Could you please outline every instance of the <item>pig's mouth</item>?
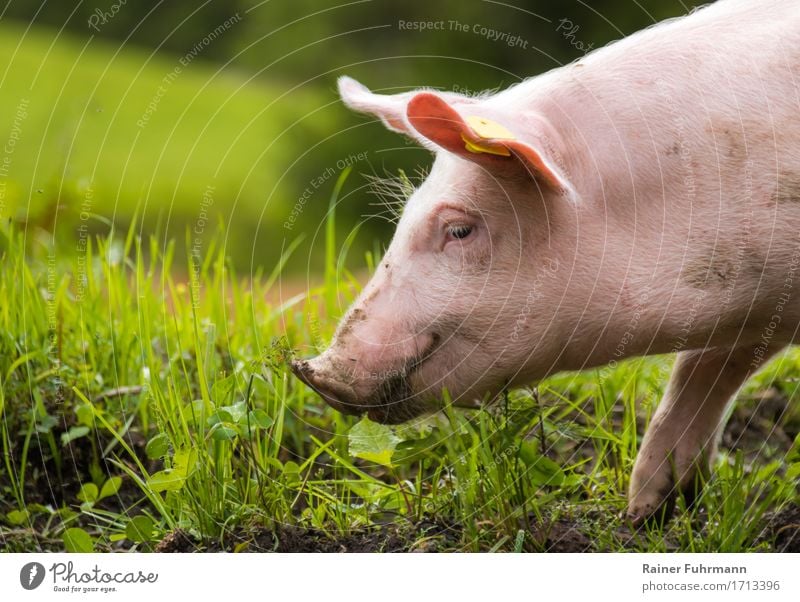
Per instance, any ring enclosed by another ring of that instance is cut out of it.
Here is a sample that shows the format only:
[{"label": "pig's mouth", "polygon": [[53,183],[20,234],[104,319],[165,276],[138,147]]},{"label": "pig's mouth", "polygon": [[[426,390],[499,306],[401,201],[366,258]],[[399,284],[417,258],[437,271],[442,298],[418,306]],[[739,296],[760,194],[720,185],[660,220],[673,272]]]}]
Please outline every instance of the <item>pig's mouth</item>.
[{"label": "pig's mouth", "polygon": [[412,383],[412,377],[419,372],[420,368],[429,361],[440,346],[441,338],[437,333],[432,333],[430,345],[421,352],[405,361],[403,367],[397,371],[389,378],[385,379],[377,390],[369,399],[365,405],[366,413],[370,420],[383,424],[401,424],[431,410],[430,405],[430,399],[422,398],[415,392]]},{"label": "pig's mouth", "polygon": [[440,337],[434,333],[431,344],[422,352],[405,360],[401,366],[386,373],[372,393],[366,396],[359,396],[352,385],[335,379],[326,379],[322,381],[305,359],[291,362],[291,369],[298,378],[312,389],[329,405],[341,413],[356,416],[366,414],[372,421],[384,424],[398,424],[409,420],[430,410],[430,399],[421,399],[415,394],[412,379],[422,365],[428,362],[439,346]]}]

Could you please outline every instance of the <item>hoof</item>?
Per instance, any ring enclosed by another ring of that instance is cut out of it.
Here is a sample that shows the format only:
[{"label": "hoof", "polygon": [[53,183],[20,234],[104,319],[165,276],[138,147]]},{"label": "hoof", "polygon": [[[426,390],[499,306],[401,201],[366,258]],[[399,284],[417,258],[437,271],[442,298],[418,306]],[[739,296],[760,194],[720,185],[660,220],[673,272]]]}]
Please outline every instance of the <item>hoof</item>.
[{"label": "hoof", "polygon": [[626,512],[626,519],[634,528],[651,527],[663,528],[667,522],[671,519],[674,513],[675,505],[675,496],[669,493],[660,503],[639,505],[630,505]]}]

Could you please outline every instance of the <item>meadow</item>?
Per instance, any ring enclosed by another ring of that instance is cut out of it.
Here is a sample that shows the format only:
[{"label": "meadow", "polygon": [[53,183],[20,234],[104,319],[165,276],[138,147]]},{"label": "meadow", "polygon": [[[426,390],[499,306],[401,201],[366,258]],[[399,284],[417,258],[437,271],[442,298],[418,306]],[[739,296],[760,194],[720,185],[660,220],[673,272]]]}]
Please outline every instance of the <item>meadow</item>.
[{"label": "meadow", "polygon": [[[115,37],[95,36],[80,22],[58,30],[60,4],[49,3],[50,24],[0,21],[0,114],[5,116],[0,165],[0,551],[495,551],[500,552],[667,551],[720,552],[800,550],[800,350],[787,350],[745,386],[728,419],[714,473],[693,505],[678,497],[674,519],[635,529],[623,519],[629,475],[644,431],[667,382],[673,357],[650,357],[586,372],[560,374],[526,388],[507,391],[480,410],[454,408],[392,428],[337,414],[289,373],[288,361],[320,352],[380,257],[390,227],[366,201],[359,174],[411,173],[427,152],[402,143],[381,125],[347,113],[334,94],[338,73],[362,74],[383,89],[424,84],[464,91],[508,83],[573,59],[576,47],[556,28],[563,6],[545,5],[552,18],[523,23],[517,10],[501,13],[497,3],[465,5],[461,17],[540,39],[546,52],[525,54],[460,33],[425,38],[384,27],[397,16],[390,5],[346,4],[345,10],[300,20],[315,2],[269,3],[229,29],[214,14],[173,34],[176,14],[156,15],[139,31],[141,46],[129,44],[121,12]],[[600,41],[623,35],[612,20],[632,31],[654,20],[622,6],[616,19],[583,14],[581,36]],[[364,50],[386,45],[381,77]],[[208,28],[222,27],[219,37],[189,54],[208,33]],[[276,22],[296,24],[258,45]],[[410,15],[426,16],[431,4],[409,4]],[[686,7],[659,2],[657,10],[684,12]],[[230,57],[244,46],[250,50],[238,63]],[[140,22],[129,3],[131,28]],[[361,38],[338,35],[353,28]]]},{"label": "meadow", "polygon": [[133,47],[121,47],[104,40],[85,41],[58,30],[5,20],[0,23],[0,54],[9,59],[0,72],[0,110],[4,117],[4,139],[13,142],[2,154],[0,215],[65,234],[68,240],[82,222],[94,232],[106,232],[106,224],[80,218],[86,211],[124,228],[139,218],[139,226],[171,236],[183,237],[185,225],[223,215],[228,227],[241,235],[229,240],[228,251],[241,265],[251,266],[252,255],[273,263],[280,255],[280,245],[274,241],[274,231],[284,222],[307,182],[329,163],[308,149],[307,140],[319,140],[333,130],[331,108],[335,97],[296,83],[278,82],[204,60],[204,52],[236,31],[223,31],[215,41],[184,55],[168,56]]},{"label": "meadow", "polygon": [[135,227],[102,235],[79,234],[71,244],[60,243],[46,231],[5,221],[0,229],[0,428],[3,461],[0,470],[0,547],[7,551],[507,551],[799,551],[800,408],[797,404],[800,353],[792,350],[773,362],[742,391],[724,434],[715,473],[691,508],[680,498],[674,520],[634,530],[623,518],[627,482],[642,434],[666,382],[671,357],[630,360],[613,368],[558,375],[534,387],[511,391],[482,410],[451,409],[395,428],[337,415],[288,373],[287,360],[321,350],[360,283],[353,270],[371,270],[380,257],[349,255],[352,238],[337,240],[334,215],[341,179],[333,189],[325,234],[324,280],[317,287],[289,298],[280,294],[289,249],[271,270],[251,278],[238,276],[226,253],[224,229],[200,255],[187,248],[185,265],[174,265],[180,241],[141,237]]}]

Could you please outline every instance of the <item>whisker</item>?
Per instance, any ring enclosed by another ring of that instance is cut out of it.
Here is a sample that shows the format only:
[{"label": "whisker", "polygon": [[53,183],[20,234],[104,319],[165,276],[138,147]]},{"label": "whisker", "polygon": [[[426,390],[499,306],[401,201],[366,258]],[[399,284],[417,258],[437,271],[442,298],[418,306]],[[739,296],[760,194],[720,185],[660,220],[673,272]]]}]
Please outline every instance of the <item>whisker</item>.
[{"label": "whisker", "polygon": [[393,217],[393,221],[398,220],[401,216],[406,203],[416,190],[415,182],[423,181],[426,175],[425,171],[418,168],[412,180],[401,170],[397,176],[387,172],[384,176],[374,174],[363,174],[368,181],[369,193],[378,198],[379,202]]}]

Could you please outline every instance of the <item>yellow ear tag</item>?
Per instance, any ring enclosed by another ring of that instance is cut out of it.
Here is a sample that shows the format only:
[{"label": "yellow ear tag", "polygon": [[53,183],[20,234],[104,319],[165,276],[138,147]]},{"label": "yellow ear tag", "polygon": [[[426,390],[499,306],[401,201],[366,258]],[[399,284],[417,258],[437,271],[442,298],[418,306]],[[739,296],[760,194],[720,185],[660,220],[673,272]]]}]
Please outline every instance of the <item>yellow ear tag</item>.
[{"label": "yellow ear tag", "polygon": [[[466,118],[467,124],[483,139],[514,140],[515,136],[503,126],[493,121],[483,117],[475,116],[470,116]],[[485,153],[504,156],[511,156],[510,151],[504,147],[491,147],[484,145],[479,141],[468,140],[462,133],[462,139],[465,143],[466,150],[473,153]]]}]

